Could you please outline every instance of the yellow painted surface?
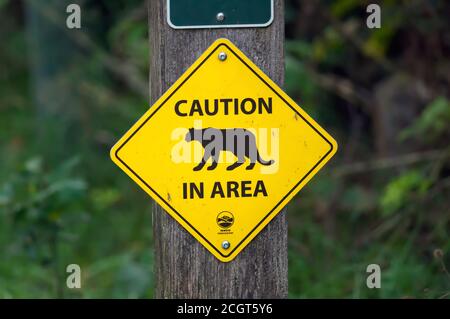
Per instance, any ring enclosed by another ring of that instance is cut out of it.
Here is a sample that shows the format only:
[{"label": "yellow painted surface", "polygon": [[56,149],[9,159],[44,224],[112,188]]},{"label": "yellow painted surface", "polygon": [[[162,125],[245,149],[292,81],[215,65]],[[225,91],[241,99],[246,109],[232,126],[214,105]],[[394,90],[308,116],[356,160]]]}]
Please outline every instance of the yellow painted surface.
[{"label": "yellow painted surface", "polygon": [[[130,129],[111,150],[111,159],[190,233],[221,261],[230,262],[280,211],[293,197],[323,166],[336,153],[337,145],[333,138],[326,132],[235,46],[228,40],[219,38],[186,72]],[[220,161],[214,170],[207,169],[212,163],[211,158],[201,170],[194,170],[204,154],[204,149],[199,141],[186,141],[189,128],[202,129],[228,129],[243,128],[254,134],[261,159],[274,161],[270,166],[256,163],[253,169],[246,169],[250,160],[232,170],[226,168],[238,160],[233,153],[225,150],[220,153]],[[216,115],[208,115],[205,111],[205,99],[209,102],[210,113],[215,100],[219,100]],[[258,101],[271,102],[270,112]],[[190,192],[192,185],[203,190],[201,196],[194,190]],[[229,182],[238,188],[227,193]],[[228,56],[223,62],[217,57],[223,52]],[[222,247],[223,240],[231,244],[227,250]],[[227,113],[224,99],[230,99]],[[235,98],[238,106],[235,113]]]}]

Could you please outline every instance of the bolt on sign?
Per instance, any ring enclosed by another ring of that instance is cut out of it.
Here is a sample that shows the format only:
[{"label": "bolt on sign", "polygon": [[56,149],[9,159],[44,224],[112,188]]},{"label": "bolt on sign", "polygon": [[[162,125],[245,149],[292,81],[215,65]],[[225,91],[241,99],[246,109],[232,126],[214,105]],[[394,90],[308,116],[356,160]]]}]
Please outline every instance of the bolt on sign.
[{"label": "bolt on sign", "polygon": [[215,256],[223,262],[231,261],[281,210],[306,183],[315,175],[336,152],[337,145],[333,138],[326,132],[233,44],[228,39],[218,39],[131,128],[111,150],[112,160],[123,170],[177,221]]},{"label": "bolt on sign", "polygon": [[172,28],[179,29],[219,28],[259,27],[267,27],[273,22],[274,14],[274,4],[273,0],[200,0],[167,0],[167,22]]}]

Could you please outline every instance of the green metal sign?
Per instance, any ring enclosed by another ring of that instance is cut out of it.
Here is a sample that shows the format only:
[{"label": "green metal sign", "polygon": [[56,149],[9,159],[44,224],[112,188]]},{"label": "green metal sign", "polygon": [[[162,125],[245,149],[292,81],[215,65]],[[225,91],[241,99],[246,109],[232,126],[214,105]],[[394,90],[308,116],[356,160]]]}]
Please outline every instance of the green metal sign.
[{"label": "green metal sign", "polygon": [[261,27],[266,27],[272,23],[274,14],[274,9],[273,0],[167,0],[167,20],[170,26],[177,29],[215,28]]}]

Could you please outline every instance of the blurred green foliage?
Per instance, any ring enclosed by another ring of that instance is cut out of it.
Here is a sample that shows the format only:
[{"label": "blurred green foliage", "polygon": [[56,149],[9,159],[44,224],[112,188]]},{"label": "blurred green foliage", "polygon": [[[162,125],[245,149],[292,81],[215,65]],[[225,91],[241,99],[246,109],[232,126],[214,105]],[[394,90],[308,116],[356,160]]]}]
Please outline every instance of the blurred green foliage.
[{"label": "blurred green foliage", "polygon": [[[449,77],[438,71],[441,67],[448,71],[450,42],[436,34],[449,28],[442,13],[450,8],[444,1],[380,1],[382,12],[382,28],[370,30],[365,25],[365,8],[370,2],[348,0],[311,2],[287,1],[286,89],[290,95],[296,97],[304,108],[323,125],[332,131],[340,146],[334,169],[327,166],[301,193],[289,209],[289,281],[291,297],[404,298],[448,298],[450,286],[448,270],[450,244],[449,139],[450,135]],[[380,264],[382,272],[382,288],[371,290],[366,287],[366,266],[372,263]],[[396,80],[397,74],[407,78],[410,86],[401,87]],[[422,88],[426,91],[425,98],[417,93]],[[425,85],[414,86],[415,81]],[[382,91],[382,86],[392,89]],[[393,98],[387,95],[391,90]],[[442,255],[433,252],[442,251]]]},{"label": "blurred green foliage", "polygon": [[444,136],[448,136],[450,133],[450,101],[446,98],[441,96],[432,101],[424,110],[415,123],[401,133],[400,138],[405,140],[412,137],[423,139],[426,142],[431,143],[435,142]]},{"label": "blurred green foliage", "polygon": [[[307,112],[336,137],[340,146],[338,155],[299,195],[289,206],[289,291],[291,297],[312,298],[328,297],[363,298],[448,298],[450,290],[449,260],[450,200],[449,130],[450,118],[448,24],[449,3],[444,0],[382,1],[382,29],[369,30],[365,25],[367,1],[342,0],[304,1],[288,0],[286,4],[286,90]],[[0,298],[52,297],[113,298],[148,298],[153,296],[151,201],[110,162],[108,152],[113,143],[147,108],[148,45],[146,7],[143,1],[80,0],[83,16],[81,31],[65,29],[65,1],[16,1],[0,0],[1,38],[0,61],[0,151],[2,158],[0,171]],[[72,290],[65,288],[66,266],[74,262],[82,267],[82,289]],[[366,288],[366,267],[374,262],[382,268],[382,289]],[[396,80],[398,75],[407,79],[406,86]]]}]

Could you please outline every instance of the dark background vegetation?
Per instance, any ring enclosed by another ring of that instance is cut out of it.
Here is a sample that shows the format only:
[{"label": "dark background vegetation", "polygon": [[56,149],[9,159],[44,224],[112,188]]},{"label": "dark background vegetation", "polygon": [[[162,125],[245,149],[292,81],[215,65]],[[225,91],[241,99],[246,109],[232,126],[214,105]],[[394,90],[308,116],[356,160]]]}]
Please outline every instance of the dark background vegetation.
[{"label": "dark background vegetation", "polygon": [[[382,29],[366,28],[366,0],[302,1],[290,0],[286,2],[286,91],[341,144],[338,154],[289,205],[289,297],[400,298],[450,298],[449,256],[450,204],[450,93],[450,31],[449,24],[450,2],[445,0],[378,1],[382,8]],[[147,195],[113,165],[109,158],[109,148],[148,107],[148,41],[146,4],[141,0],[0,0],[0,298],[57,297],[147,298],[153,296],[151,209],[152,204]],[[79,3],[82,8],[82,31],[67,30],[65,9],[68,3]],[[73,262],[82,266],[82,290],[67,290],[65,267]],[[371,290],[366,287],[366,266],[373,263],[380,264],[382,271],[382,288]]]}]

